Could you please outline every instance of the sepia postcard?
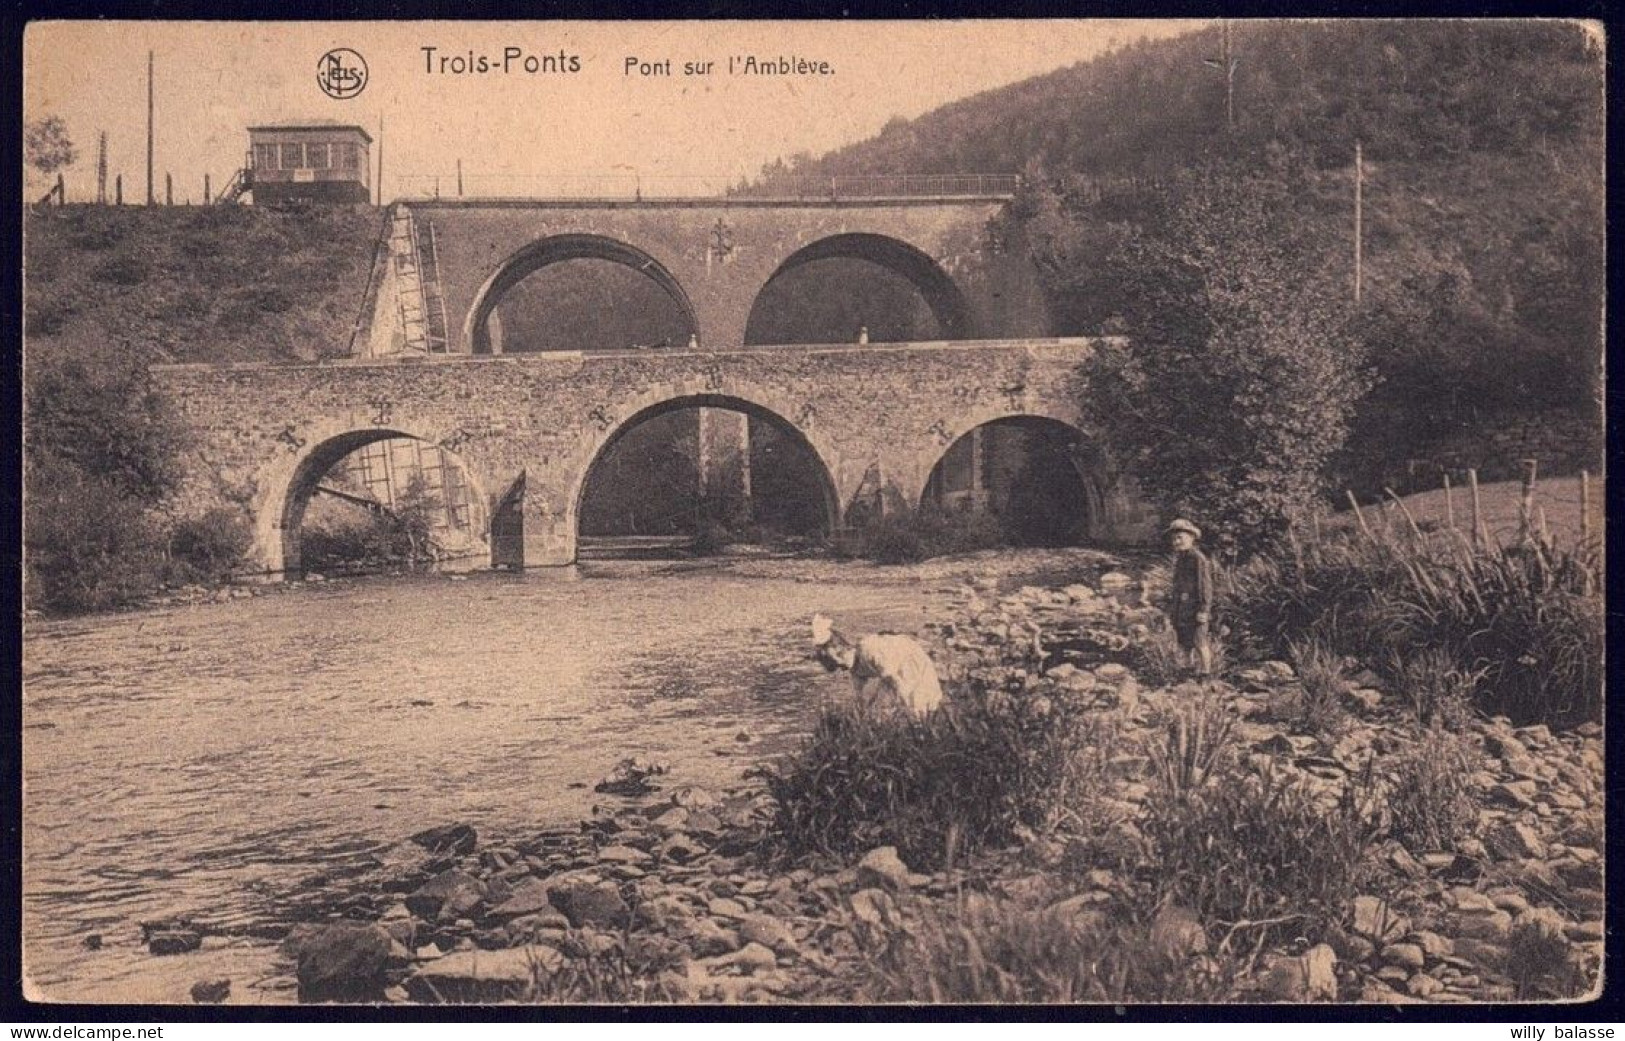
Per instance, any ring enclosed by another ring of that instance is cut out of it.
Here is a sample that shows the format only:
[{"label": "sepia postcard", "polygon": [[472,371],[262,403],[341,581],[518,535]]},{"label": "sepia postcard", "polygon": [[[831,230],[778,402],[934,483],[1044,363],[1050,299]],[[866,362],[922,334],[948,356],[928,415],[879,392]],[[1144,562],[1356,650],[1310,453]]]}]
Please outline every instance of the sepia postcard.
[{"label": "sepia postcard", "polygon": [[22,998],[47,1010],[68,1005],[1025,1005],[1552,1003],[1578,1015],[1604,994],[1604,37],[1598,23],[1554,20],[1077,20],[898,22],[32,22],[24,33],[23,276]]}]

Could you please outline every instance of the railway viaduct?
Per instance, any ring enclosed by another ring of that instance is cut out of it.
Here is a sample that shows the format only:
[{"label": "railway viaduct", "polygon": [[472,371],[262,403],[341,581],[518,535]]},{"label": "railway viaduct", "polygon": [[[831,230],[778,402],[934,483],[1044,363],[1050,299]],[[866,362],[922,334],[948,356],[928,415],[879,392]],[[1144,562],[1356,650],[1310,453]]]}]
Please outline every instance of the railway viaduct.
[{"label": "railway viaduct", "polygon": [[[247,510],[254,530],[253,561],[266,572],[300,573],[299,527],[321,476],[344,456],[373,441],[407,436],[438,445],[456,456],[489,509],[493,566],[555,566],[575,561],[579,510],[592,467],[622,435],[648,418],[683,408],[728,409],[773,425],[817,459],[828,526],[842,526],[857,503],[918,504],[932,469],[956,440],[984,423],[1015,417],[1067,426],[1080,434],[1075,462],[1091,503],[1085,529],[1094,537],[1119,540],[1139,534],[1145,519],[1127,484],[1105,466],[1085,427],[1081,368],[1097,341],[1050,338],[1035,282],[1018,253],[990,245],[986,227],[999,199],[835,201],[475,202],[397,204],[392,218],[411,221],[409,250],[399,240],[381,260],[370,331],[351,356],[311,364],[160,365],[153,374],[195,437],[182,495],[188,512],[227,504]],[[630,265],[654,277],[693,320],[690,344],[666,349],[586,352],[506,343],[489,319],[503,291],[546,264],[590,256]],[[883,264],[914,283],[950,339],[926,343],[748,346],[741,343],[751,305],[767,281],[802,262],[845,255]],[[441,336],[426,349],[405,302],[443,300]]]}]

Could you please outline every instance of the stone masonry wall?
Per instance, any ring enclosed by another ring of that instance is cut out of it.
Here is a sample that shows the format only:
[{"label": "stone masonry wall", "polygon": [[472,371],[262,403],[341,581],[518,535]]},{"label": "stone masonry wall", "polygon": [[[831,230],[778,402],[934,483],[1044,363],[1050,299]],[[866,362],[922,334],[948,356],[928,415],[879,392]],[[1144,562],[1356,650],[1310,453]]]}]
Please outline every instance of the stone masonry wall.
[{"label": "stone masonry wall", "polygon": [[648,255],[670,273],[693,306],[704,348],[729,348],[743,343],[745,326],[756,296],[785,260],[812,243],[841,234],[876,235],[901,242],[924,253],[951,279],[967,303],[970,336],[1012,338],[1049,335],[1047,309],[1030,265],[1017,250],[1005,254],[989,249],[984,229],[1003,204],[998,200],[916,200],[875,202],[780,202],[761,200],[535,204],[445,200],[411,204],[421,237],[432,224],[452,353],[471,353],[470,318],[492,279],[526,246],[557,235],[592,235],[630,246]]},{"label": "stone masonry wall", "polygon": [[184,492],[185,507],[196,511],[224,501],[242,504],[255,519],[257,560],[267,571],[283,570],[287,527],[297,531],[299,508],[328,465],[368,440],[405,435],[438,443],[456,454],[493,510],[522,487],[525,565],[569,563],[575,558],[576,514],[588,468],[610,438],[626,423],[675,408],[699,405],[734,407],[779,422],[805,440],[828,473],[832,523],[837,523],[872,467],[899,500],[917,504],[930,470],[957,437],[985,421],[1016,415],[1044,416],[1077,426],[1083,391],[1078,367],[1091,351],[1092,341],[1078,339],[920,344],[871,347],[777,347],[724,351],[615,352],[354,360],[295,366],[164,366],[153,370],[159,384],[198,438]]}]

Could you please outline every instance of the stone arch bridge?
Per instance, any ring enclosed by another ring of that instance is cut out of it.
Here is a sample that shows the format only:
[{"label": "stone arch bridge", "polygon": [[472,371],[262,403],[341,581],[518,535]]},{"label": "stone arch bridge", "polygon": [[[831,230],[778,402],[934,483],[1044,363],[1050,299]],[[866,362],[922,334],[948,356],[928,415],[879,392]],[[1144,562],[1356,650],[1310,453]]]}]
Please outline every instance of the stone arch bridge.
[{"label": "stone arch bridge", "polygon": [[[1088,339],[1036,339],[897,344],[358,358],[303,365],[172,365],[152,370],[160,387],[196,438],[183,488],[183,509],[195,513],[220,504],[246,509],[253,522],[255,563],[266,572],[299,572],[299,522],[317,482],[337,460],[367,443],[389,437],[416,437],[452,451],[490,507],[494,566],[562,565],[576,560],[577,515],[592,467],[614,440],[644,418],[682,407],[738,410],[774,425],[810,450],[820,465],[828,524],[840,526],[856,502],[871,494],[893,503],[918,504],[930,473],[956,439],[982,424],[1010,417],[1035,417],[1081,429],[1082,364],[1096,344]],[[1093,495],[1088,533],[1104,540],[1137,535],[1144,519],[1125,486],[1091,456],[1078,461]]]}]

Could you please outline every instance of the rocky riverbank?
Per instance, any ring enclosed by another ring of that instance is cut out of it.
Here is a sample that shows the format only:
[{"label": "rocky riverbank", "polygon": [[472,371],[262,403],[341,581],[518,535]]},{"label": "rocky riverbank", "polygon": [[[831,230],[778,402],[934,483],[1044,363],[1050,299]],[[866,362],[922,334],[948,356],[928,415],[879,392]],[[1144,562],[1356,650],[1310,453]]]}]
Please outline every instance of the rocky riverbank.
[{"label": "rocky riverbank", "polygon": [[[1336,923],[1313,943],[1290,939],[1259,947],[1245,942],[1254,923],[1205,921],[1177,905],[1160,908],[1147,933],[1173,963],[1193,970],[1223,960],[1233,974],[1226,997],[1246,1001],[1477,1002],[1582,996],[1596,982],[1602,949],[1602,736],[1595,724],[1564,733],[1481,718],[1465,723],[1459,737],[1468,757],[1457,787],[1474,824],[1468,836],[1428,844],[1397,819],[1412,794],[1396,790],[1435,738],[1371,673],[1355,668],[1340,690],[1336,725],[1308,727],[1300,710],[1304,682],[1283,662],[1242,663],[1203,690],[1190,683],[1161,685],[1153,654],[1159,613],[1140,604],[1141,580],[1096,557],[1086,581],[1000,593],[992,576],[967,581],[929,637],[945,677],[994,682],[1035,706],[1062,695],[1087,700],[1112,737],[1088,811],[1092,832],[1064,824],[941,872],[915,872],[889,847],[875,848],[855,863],[788,862],[773,853],[771,799],[754,783],[712,793],[635,760],[604,781],[595,813],[571,827],[486,839],[466,825],[447,824],[379,848],[279,896],[249,921],[146,923],[143,932],[152,954],[184,956],[213,931],[279,938],[276,970],[260,981],[198,980],[194,1000],[259,1000],[254,995],[293,990],[304,1001],[415,1002],[809,1002],[882,1000],[874,969],[876,955],[928,917],[954,914],[971,896],[1082,930],[1137,913],[1160,870],[1145,824],[1158,787],[1158,749],[1183,711],[1204,698],[1223,708],[1229,742],[1244,774],[1284,780],[1331,809],[1363,800],[1370,829],[1353,886],[1328,913]],[[1092,855],[1104,838],[1129,853],[1106,866]]]}]

